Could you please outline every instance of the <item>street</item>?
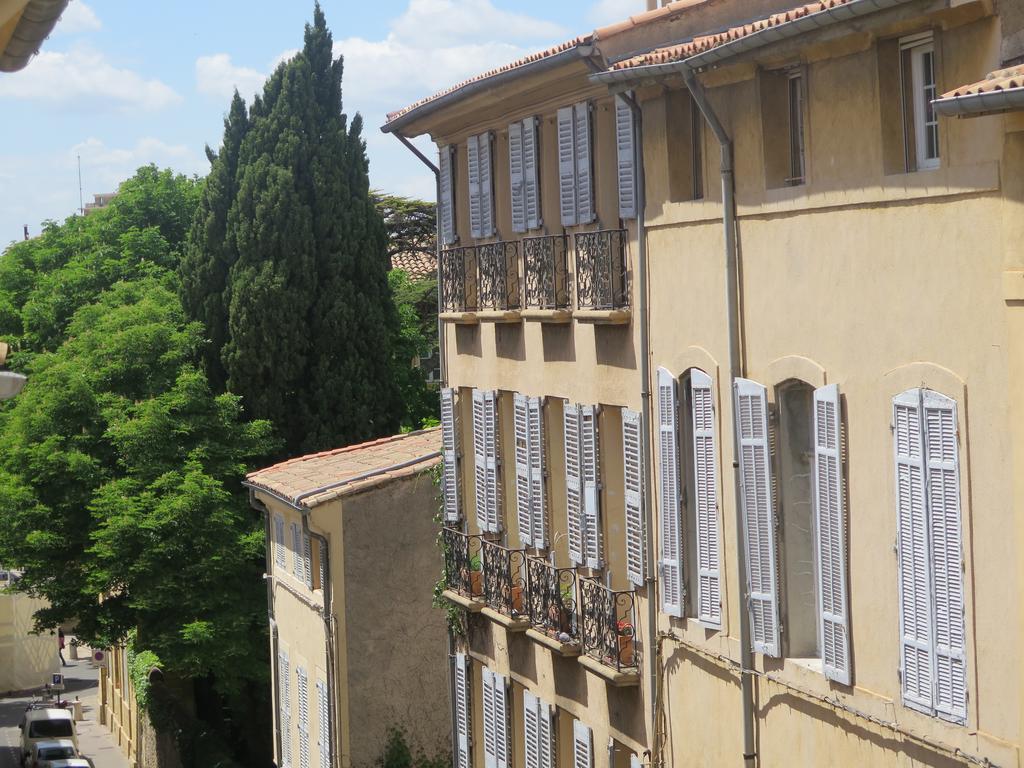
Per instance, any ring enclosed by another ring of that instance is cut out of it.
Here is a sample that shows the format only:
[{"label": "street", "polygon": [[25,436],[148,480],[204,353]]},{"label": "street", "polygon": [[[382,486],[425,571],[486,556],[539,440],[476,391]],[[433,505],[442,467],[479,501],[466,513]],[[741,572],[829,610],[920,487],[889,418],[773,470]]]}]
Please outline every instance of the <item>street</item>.
[{"label": "street", "polygon": [[[69,661],[70,666],[64,668],[66,689],[62,697],[73,701],[76,697],[83,702],[83,720],[77,723],[80,748],[85,756],[91,760],[96,768],[128,768],[128,763],[105,727],[98,723],[98,670],[86,660]],[[18,726],[27,706],[35,697],[27,696],[0,699],[0,768],[16,768],[20,767],[19,756],[20,732]]]}]

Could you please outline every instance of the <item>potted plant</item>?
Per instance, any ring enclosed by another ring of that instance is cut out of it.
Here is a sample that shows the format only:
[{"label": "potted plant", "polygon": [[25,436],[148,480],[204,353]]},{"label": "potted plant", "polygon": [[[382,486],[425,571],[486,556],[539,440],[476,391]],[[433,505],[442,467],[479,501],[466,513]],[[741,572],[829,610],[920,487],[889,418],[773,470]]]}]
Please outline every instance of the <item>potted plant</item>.
[{"label": "potted plant", "polygon": [[619,621],[617,625],[618,655],[619,664],[623,666],[632,666],[634,659],[634,628],[631,622],[625,619]]},{"label": "potted plant", "polygon": [[469,561],[468,568],[463,568],[461,572],[463,586],[468,583],[471,596],[475,597],[483,595],[482,568],[481,558],[479,554],[474,554]]}]

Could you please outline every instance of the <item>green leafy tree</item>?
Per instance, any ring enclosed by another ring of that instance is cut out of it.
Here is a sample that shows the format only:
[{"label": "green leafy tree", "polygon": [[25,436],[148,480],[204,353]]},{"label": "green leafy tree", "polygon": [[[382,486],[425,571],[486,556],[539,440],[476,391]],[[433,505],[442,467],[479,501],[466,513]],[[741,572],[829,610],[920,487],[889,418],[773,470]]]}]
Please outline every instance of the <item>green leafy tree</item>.
[{"label": "green leafy tree", "polygon": [[387,253],[389,260],[397,255],[414,253],[423,254],[433,258],[436,252],[436,207],[434,203],[406,197],[373,192],[376,206],[384,222],[388,240]]}]

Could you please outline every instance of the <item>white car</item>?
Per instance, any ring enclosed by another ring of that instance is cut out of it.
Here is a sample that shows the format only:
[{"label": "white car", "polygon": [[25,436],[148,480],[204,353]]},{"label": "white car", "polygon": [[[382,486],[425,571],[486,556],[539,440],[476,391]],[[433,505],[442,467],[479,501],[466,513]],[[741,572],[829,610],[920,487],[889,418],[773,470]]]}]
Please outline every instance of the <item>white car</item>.
[{"label": "white car", "polygon": [[69,739],[56,739],[52,740],[41,740],[34,744],[32,753],[27,764],[31,768],[52,768],[55,763],[78,757],[78,752],[74,743]]},{"label": "white car", "polygon": [[49,763],[49,768],[93,768],[93,765],[87,759],[81,758],[74,758],[64,760],[64,759]]},{"label": "white car", "polygon": [[21,730],[21,765],[31,766],[36,744],[46,741],[69,740],[76,751],[70,757],[78,757],[76,728],[71,712],[65,709],[46,708],[42,709],[31,709],[26,712],[19,726]]}]

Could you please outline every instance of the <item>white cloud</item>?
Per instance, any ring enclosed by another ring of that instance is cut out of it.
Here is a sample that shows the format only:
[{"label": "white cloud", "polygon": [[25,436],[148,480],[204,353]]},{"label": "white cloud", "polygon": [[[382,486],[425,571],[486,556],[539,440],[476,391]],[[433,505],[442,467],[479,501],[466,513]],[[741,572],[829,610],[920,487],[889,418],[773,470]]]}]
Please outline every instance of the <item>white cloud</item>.
[{"label": "white cloud", "polygon": [[61,34],[77,34],[99,30],[103,26],[92,8],[81,0],[72,0],[62,15],[55,31]]},{"label": "white cloud", "polygon": [[597,0],[587,12],[586,16],[589,24],[598,27],[624,20],[629,17],[639,14],[645,11],[647,7],[644,0]]},{"label": "white cloud", "polygon": [[253,95],[262,89],[266,75],[253,69],[234,65],[228,53],[218,53],[213,55],[199,56],[195,64],[197,87],[200,93],[216,97],[225,101],[230,98],[235,88],[247,101],[251,101]]},{"label": "white cloud", "polygon": [[190,146],[178,144],[169,144],[157,138],[147,137],[140,139],[132,147],[108,147],[100,138],[90,137],[84,141],[72,146],[65,155],[63,165],[68,166],[77,165],[77,158],[81,157],[83,173],[88,169],[94,169],[103,180],[111,180],[107,185],[113,184],[111,191],[140,166],[153,163],[160,167],[170,167],[180,172],[189,174],[206,171],[207,161]]},{"label": "white cloud", "polygon": [[110,63],[102,53],[86,48],[79,48],[66,52],[42,50],[23,71],[0,79],[0,97],[40,102],[63,106],[74,104],[99,110],[113,108],[129,111],[134,109],[157,110],[179,103],[182,98],[171,87],[156,79],[147,79],[132,70],[117,67]]},{"label": "white cloud", "polygon": [[566,31],[557,24],[527,16],[501,10],[495,7],[490,0],[410,0],[407,10],[390,24],[392,33],[396,39],[408,41],[429,41],[430,47],[443,47],[465,42],[498,39],[504,41],[532,41],[540,39],[566,37]]}]

